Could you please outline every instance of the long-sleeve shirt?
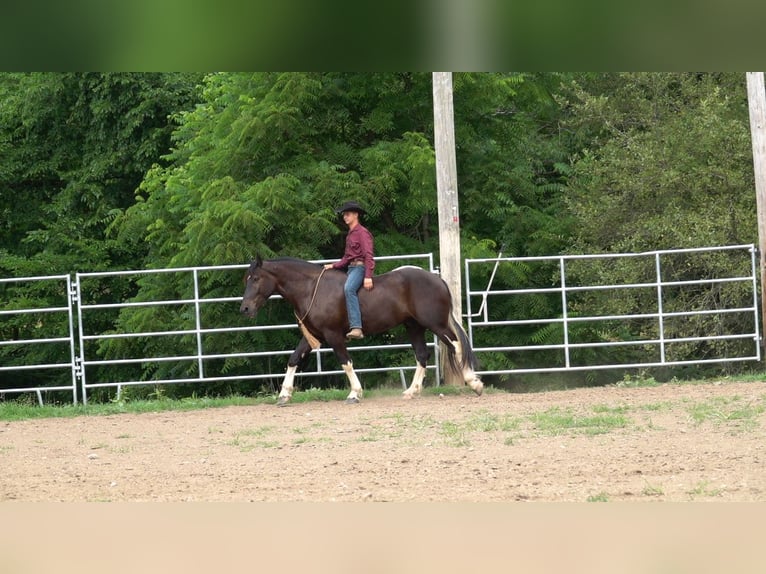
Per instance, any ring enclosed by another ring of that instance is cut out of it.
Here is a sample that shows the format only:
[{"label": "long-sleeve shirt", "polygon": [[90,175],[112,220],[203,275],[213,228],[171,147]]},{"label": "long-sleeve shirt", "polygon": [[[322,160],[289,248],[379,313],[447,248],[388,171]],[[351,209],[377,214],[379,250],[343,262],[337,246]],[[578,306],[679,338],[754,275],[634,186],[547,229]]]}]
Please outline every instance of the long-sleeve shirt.
[{"label": "long-sleeve shirt", "polygon": [[365,278],[371,278],[375,269],[374,252],[374,242],[372,234],[363,225],[359,223],[352,229],[350,229],[346,237],[345,248],[344,254],[341,260],[333,264],[333,268],[340,269],[345,269],[353,262],[360,261],[364,263],[365,271]]}]

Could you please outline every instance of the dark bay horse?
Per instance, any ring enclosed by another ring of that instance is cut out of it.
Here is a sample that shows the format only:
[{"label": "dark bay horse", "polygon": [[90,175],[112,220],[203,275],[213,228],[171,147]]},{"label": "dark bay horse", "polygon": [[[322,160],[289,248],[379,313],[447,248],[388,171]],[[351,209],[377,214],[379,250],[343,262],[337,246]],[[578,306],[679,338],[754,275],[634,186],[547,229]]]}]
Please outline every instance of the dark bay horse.
[{"label": "dark bay horse", "polygon": [[[362,388],[349,355],[345,335],[349,328],[344,292],[345,272],[325,269],[321,265],[293,258],[262,260],[259,255],[251,264],[246,274],[244,295],[240,311],[253,318],[271,295],[277,293],[292,306],[303,332],[303,336],[289,359],[286,373],[278,399],[278,405],[286,405],[291,399],[297,367],[313,348],[323,343],[331,347],[347,375],[352,389],[345,402],[358,403],[362,395]],[[407,331],[416,356],[417,364],[412,383],[403,395],[406,399],[420,394],[430,353],[425,340],[425,329],[431,330],[446,345],[449,352],[446,366],[459,375],[478,396],[482,393],[483,383],[476,375],[477,363],[465,331],[453,316],[451,295],[445,282],[435,274],[415,266],[405,266],[377,276],[372,291],[360,290],[359,295],[364,334],[383,333],[403,323]]]}]

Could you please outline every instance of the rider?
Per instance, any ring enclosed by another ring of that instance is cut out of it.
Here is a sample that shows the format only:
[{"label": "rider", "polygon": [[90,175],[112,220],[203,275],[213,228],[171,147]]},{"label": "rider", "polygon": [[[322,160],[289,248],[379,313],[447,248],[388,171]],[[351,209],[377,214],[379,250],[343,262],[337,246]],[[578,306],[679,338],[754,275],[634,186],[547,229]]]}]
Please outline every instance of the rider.
[{"label": "rider", "polygon": [[361,314],[357,291],[363,286],[368,291],[373,289],[373,274],[375,266],[374,255],[374,239],[369,230],[360,223],[359,218],[367,213],[357,201],[348,201],[335,211],[342,215],[343,220],[349,229],[345,242],[345,250],[342,259],[334,263],[325,264],[325,269],[347,269],[347,276],[344,288],[347,309],[350,326],[350,330],[345,336],[350,339],[360,339],[364,337],[362,327]]}]

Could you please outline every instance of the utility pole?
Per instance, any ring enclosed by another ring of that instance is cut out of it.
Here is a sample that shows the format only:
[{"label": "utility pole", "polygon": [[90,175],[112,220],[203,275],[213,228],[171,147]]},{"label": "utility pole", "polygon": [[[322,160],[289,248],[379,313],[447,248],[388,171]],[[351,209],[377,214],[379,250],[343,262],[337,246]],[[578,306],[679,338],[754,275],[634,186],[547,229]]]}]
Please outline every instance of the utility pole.
[{"label": "utility pole", "polygon": [[[452,72],[434,72],[432,76],[434,115],[434,139],[436,167],[439,233],[440,265],[441,275],[449,287],[455,305],[453,312],[458,323],[462,324],[462,303],[460,234],[455,145],[452,79]],[[441,369],[445,376],[445,383],[449,385],[458,385],[463,383],[462,379],[458,380],[448,380],[446,376],[449,370]],[[441,357],[446,357],[445,350],[441,346]]]},{"label": "utility pole", "polygon": [[434,125],[439,233],[440,261],[441,275],[447,283],[457,306],[456,317],[460,322],[462,313],[462,298],[460,256],[460,234],[455,147],[452,78],[452,73],[433,72]]},{"label": "utility pole", "polygon": [[764,294],[766,283],[766,90],[764,86],[764,72],[746,72],[751,136],[753,155],[759,241],[760,261],[762,323],[761,336],[764,342],[763,328],[766,328],[766,298]]}]

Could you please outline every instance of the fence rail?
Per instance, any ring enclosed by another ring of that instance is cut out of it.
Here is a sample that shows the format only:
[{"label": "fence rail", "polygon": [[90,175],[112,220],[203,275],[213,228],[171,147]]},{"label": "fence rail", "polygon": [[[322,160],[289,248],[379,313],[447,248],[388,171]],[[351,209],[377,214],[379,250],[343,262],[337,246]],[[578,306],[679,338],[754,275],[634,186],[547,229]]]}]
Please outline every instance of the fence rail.
[{"label": "fence rail", "polygon": [[[754,361],[761,360],[757,288],[757,257],[754,245],[731,246],[621,254],[571,255],[543,257],[466,259],[465,266],[467,332],[480,361],[491,366],[478,374],[497,375]],[[26,353],[24,363],[7,359],[0,367],[0,395],[35,392],[40,403],[47,391],[65,391],[85,402],[95,389],[116,388],[118,393],[128,386],[261,380],[281,377],[284,371],[229,375],[214,372],[209,363],[237,359],[277,362],[281,370],[301,334],[294,323],[269,323],[261,310],[257,324],[244,324],[236,309],[242,296],[217,296],[203,290],[201,278],[214,272],[242,274],[246,265],[84,273],[45,277],[0,278],[0,294],[7,304],[0,308],[0,350],[33,349],[60,345],[61,362],[35,361],[39,353]],[[291,334],[282,348],[237,349],[215,350],[206,343],[208,337],[259,331]],[[99,284],[111,280],[132,283],[156,274],[175,278],[177,285],[164,300],[141,301],[132,296],[119,296],[119,289]],[[149,308],[185,309],[184,321],[167,325],[167,329],[129,329],[117,320],[123,310]],[[675,257],[693,267],[699,257],[723,257],[737,273],[682,281],[672,275]],[[541,296],[556,302],[556,311],[544,317],[503,312],[515,297]],[[156,353],[152,356],[102,356],[99,344],[141,340],[144,350],[183,347],[183,352]],[[170,363],[190,365],[169,377],[140,376],[117,381],[106,367],[153,368]],[[492,330],[500,329],[507,340],[518,329],[538,330],[546,328],[556,331],[552,339],[501,346],[490,344]],[[644,276],[638,280],[581,282],[581,277],[622,276],[619,272],[603,273],[603,269],[627,261],[644,262]],[[588,312],[587,297],[597,292],[603,301],[606,291],[618,302],[630,294],[640,298],[644,307]],[[546,266],[548,284],[519,287],[510,279],[514,265],[529,268],[535,265]],[[614,323],[642,325],[638,336],[585,340],[581,330],[592,332]],[[69,370],[72,383],[53,386],[13,383],[49,370]],[[711,308],[675,306],[674,290],[692,289],[717,302]],[[324,368],[329,348],[321,348],[313,354],[315,366],[298,373],[298,377],[345,376],[342,370]],[[624,362],[583,361],[579,353],[620,347],[631,351]],[[433,254],[378,257],[381,267],[414,262],[434,272]],[[715,343],[720,353],[689,357],[672,352],[680,345],[708,345]],[[354,345],[349,352],[410,352],[408,344]],[[405,373],[415,369],[413,365],[378,368],[356,368],[357,373],[397,372],[405,388]],[[213,324],[202,318],[209,305],[232,306]],[[715,327],[714,332],[684,331],[685,322],[704,321]],[[430,343],[433,363],[428,366],[439,380],[438,346],[435,336]],[[724,302],[720,294],[740,286],[737,297]],[[738,317],[739,330],[728,329],[726,317]],[[578,265],[601,266],[601,273],[579,269]],[[9,309],[8,300],[21,308]],[[543,358],[535,365],[535,353]]]},{"label": "fence rail", "polygon": [[[761,360],[756,276],[757,261],[755,245],[737,245],[731,246],[657,251],[623,254],[568,255],[539,257],[503,257],[465,260],[467,317],[469,337],[477,354],[499,353],[519,366],[483,370],[480,374],[513,374],[651,367]],[[718,288],[744,283],[748,288],[747,303],[726,308],[665,310],[663,304],[670,288]],[[653,273],[652,279],[631,283],[578,284],[570,282],[571,265],[575,262],[587,262],[604,267],[627,259],[648,261]],[[572,295],[606,291],[619,292],[642,290],[652,290],[655,309],[636,312],[580,314],[582,310],[593,311],[584,305],[573,310]],[[740,273],[733,276],[684,280],[668,279],[663,260],[683,256],[690,259],[710,255],[725,255],[729,263],[733,257],[741,258]],[[751,328],[742,332],[694,335],[666,334],[668,320],[676,318],[711,317],[720,319],[732,314],[744,314],[750,318]],[[483,334],[495,327],[507,328],[552,325],[560,327],[560,340],[547,343],[500,346],[482,346]],[[551,295],[559,297],[559,312],[554,316],[517,319],[496,316],[497,299],[527,295]],[[554,265],[557,285],[507,289],[493,287],[499,273],[503,275],[503,266],[526,265],[536,263]],[[576,325],[634,321],[652,321],[652,325],[644,325],[644,333],[649,332],[656,336],[638,335],[633,339],[577,341],[577,335],[572,330]],[[621,347],[645,347],[650,358],[620,363],[600,363],[574,364],[573,350]],[[671,346],[686,343],[714,341],[747,341],[748,345],[733,355],[726,354],[731,350],[722,345],[722,355],[680,359],[668,357],[667,352]],[[545,356],[548,365],[534,365],[526,356],[533,351],[548,352]],[[489,277],[484,287],[474,286],[480,277]],[[558,360],[551,361],[551,351],[560,351]],[[479,308],[472,311],[478,301]]]}]

